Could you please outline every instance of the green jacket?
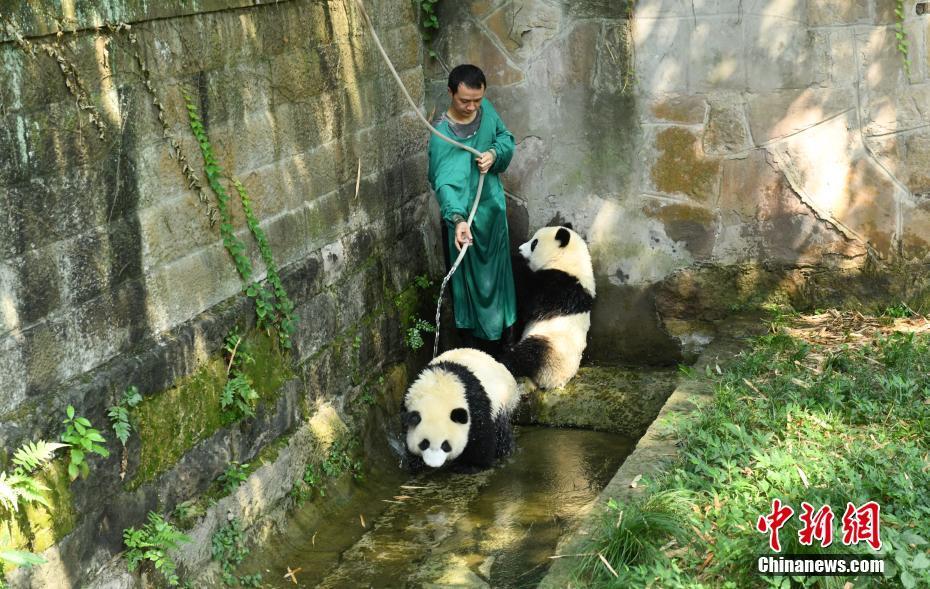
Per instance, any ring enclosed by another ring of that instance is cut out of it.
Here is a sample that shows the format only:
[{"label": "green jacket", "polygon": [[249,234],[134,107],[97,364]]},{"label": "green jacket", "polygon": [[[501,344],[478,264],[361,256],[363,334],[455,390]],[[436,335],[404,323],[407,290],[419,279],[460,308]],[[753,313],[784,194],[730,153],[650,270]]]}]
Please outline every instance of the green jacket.
[{"label": "green jacket", "polygon": [[[494,149],[497,156],[486,176],[480,201],[471,228],[473,242],[451,281],[456,324],[458,328],[472,329],[475,336],[487,340],[499,340],[504,329],[516,321],[516,304],[510,256],[505,194],[498,175],[507,169],[514,152],[514,139],[489,101],[482,100],[482,118],[477,132],[466,140],[453,135],[446,120],[435,126],[440,133],[482,152]],[[432,135],[429,144],[429,180],[435,192],[443,219],[449,226],[450,266],[457,255],[453,218],[457,215],[467,219],[477,188],[480,173],[473,155]]]}]

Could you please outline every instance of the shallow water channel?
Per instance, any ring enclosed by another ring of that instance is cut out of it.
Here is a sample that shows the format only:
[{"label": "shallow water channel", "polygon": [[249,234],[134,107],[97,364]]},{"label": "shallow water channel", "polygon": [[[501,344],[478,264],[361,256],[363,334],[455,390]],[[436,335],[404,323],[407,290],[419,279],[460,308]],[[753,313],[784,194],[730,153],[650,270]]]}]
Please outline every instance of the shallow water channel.
[{"label": "shallow water channel", "polygon": [[298,587],[419,587],[442,586],[492,587],[534,587],[545,574],[560,536],[577,522],[582,508],[597,496],[633,448],[634,440],[617,434],[580,430],[523,426],[517,428],[517,452],[494,469],[473,475],[433,472],[411,477],[398,468],[369,473],[364,480],[327,491],[326,505],[294,510],[285,533],[254,552],[239,571],[243,573],[262,572],[267,587],[296,587],[282,575],[289,569],[302,569],[297,574]]}]

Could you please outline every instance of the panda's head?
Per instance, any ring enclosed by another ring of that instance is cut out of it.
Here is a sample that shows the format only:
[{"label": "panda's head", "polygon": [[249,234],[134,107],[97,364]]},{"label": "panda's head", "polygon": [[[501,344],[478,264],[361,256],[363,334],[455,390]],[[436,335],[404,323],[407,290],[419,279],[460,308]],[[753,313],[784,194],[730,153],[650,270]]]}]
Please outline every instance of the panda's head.
[{"label": "panda's head", "polygon": [[428,466],[436,468],[458,457],[464,450],[468,440],[471,419],[463,383],[456,375],[439,367],[427,367],[410,387],[405,398],[405,410],[402,415],[402,421],[406,429],[406,441],[408,450],[413,454],[421,457]]},{"label": "panda's head", "polygon": [[577,278],[582,285],[594,295],[594,279],[590,255],[586,243],[568,224],[563,226],[550,226],[539,228],[531,239],[519,247],[520,254],[527,260],[529,268],[534,272],[541,270],[559,270]]}]

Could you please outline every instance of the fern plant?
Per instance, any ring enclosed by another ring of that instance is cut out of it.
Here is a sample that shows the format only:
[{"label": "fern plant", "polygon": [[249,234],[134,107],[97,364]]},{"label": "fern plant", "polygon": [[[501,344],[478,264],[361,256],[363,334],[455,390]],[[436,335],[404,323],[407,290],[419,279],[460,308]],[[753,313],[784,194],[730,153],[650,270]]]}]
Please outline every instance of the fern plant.
[{"label": "fern plant", "polygon": [[221,396],[221,406],[223,410],[231,414],[236,418],[251,417],[255,415],[254,406],[255,402],[258,398],[258,394],[254,389],[250,380],[245,374],[239,373],[227,381]]},{"label": "fern plant", "polygon": [[72,481],[80,475],[85,478],[89,472],[86,456],[87,453],[94,453],[107,458],[110,452],[100,443],[105,443],[105,439],[98,430],[94,429],[90,421],[81,416],[75,417],[75,409],[70,404],[67,409],[67,418],[63,422],[67,428],[61,435],[61,440],[70,445],[68,473]]},{"label": "fern plant", "polygon": [[179,586],[180,580],[176,571],[176,564],[167,552],[178,547],[183,543],[190,542],[190,538],[165,520],[157,513],[149,512],[148,521],[140,530],[133,527],[124,530],[123,537],[126,548],[125,556],[130,571],[134,571],[140,564],[146,561],[151,562],[155,569],[163,575],[169,586]]},{"label": "fern plant", "polygon": [[[39,441],[26,443],[14,453],[12,461],[17,467],[10,473],[0,471],[0,520],[9,520],[13,513],[18,511],[21,504],[33,502],[48,506],[48,502],[42,493],[48,489],[33,477],[33,473],[43,467],[53,459],[56,450],[68,446],[61,443]],[[46,562],[44,558],[26,551],[5,549],[0,551],[0,561],[14,565],[28,567]],[[0,576],[0,587],[2,587],[2,576]]]},{"label": "fern plant", "polygon": [[117,405],[111,406],[108,410],[108,415],[117,437],[125,448],[125,446],[132,429],[129,417],[129,410],[135,407],[141,402],[142,398],[138,391],[137,387],[133,385],[127,388]]}]

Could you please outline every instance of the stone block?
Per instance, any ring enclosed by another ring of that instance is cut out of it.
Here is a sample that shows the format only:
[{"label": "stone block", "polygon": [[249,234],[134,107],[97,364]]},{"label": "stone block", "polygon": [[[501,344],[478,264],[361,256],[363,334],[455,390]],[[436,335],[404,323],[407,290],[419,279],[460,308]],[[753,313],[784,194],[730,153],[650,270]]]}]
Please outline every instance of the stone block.
[{"label": "stone block", "polygon": [[835,86],[846,86],[854,83],[858,78],[859,73],[856,52],[855,30],[851,28],[838,28],[814,32],[815,43],[815,54],[819,60],[825,54],[819,45],[826,42],[828,48],[826,52],[827,65],[830,83]]},{"label": "stone block", "polygon": [[666,18],[642,22],[643,26],[633,27],[633,37],[636,50],[636,66],[638,86],[647,96],[658,96],[664,93],[689,94],[689,77],[696,75],[691,73],[690,64],[682,61],[690,54],[692,42],[692,22],[681,19]]},{"label": "stone block", "polygon": [[632,24],[628,21],[622,21],[616,24],[606,24],[603,28],[603,32],[598,41],[593,89],[597,92],[605,92],[615,94],[633,94],[636,83],[635,59],[632,35]]},{"label": "stone block", "polygon": [[807,0],[807,22],[812,26],[842,25],[869,22],[870,18],[869,0]]},{"label": "stone block", "polygon": [[[422,41],[416,24],[409,23],[389,31],[383,35],[382,42],[395,68],[398,72],[417,67],[421,62]],[[372,58],[376,58],[379,69],[383,62],[381,56],[372,54]]]},{"label": "stone block", "polygon": [[804,22],[807,18],[806,9],[806,3],[802,2],[773,2],[770,0],[747,0],[742,3],[743,14],[750,15],[767,16],[773,19],[781,19],[800,22]]},{"label": "stone block", "polygon": [[680,95],[678,96],[663,96],[655,100],[650,107],[651,113],[655,120],[685,124],[703,124],[707,107],[705,99],[701,96]]},{"label": "stone block", "polygon": [[18,344],[22,350],[22,357],[25,370],[18,375],[25,382],[27,395],[32,396],[48,393],[63,380],[81,371],[76,361],[73,334],[67,318],[57,317],[39,322],[25,329],[17,336]]},{"label": "stone block", "polygon": [[719,199],[716,204],[726,223],[740,225],[752,222],[755,216],[759,195],[782,183],[782,174],[767,160],[763,151],[751,151],[745,159],[725,159],[722,165],[722,179]]},{"label": "stone block", "polygon": [[139,236],[142,252],[143,267],[146,272],[183,257],[193,250],[219,241],[219,217],[217,213],[217,226],[210,227],[207,216],[203,214],[198,197],[194,194],[185,194],[178,197],[164,200],[155,205],[140,209],[138,213],[139,223]]},{"label": "stone block", "polygon": [[709,260],[713,251],[715,242],[716,222],[714,214],[708,208],[682,203],[672,203],[656,201],[647,201],[643,209],[645,215],[662,223],[666,235],[674,241],[683,243],[685,247],[696,261]]},{"label": "stone block", "polygon": [[660,365],[673,364],[681,360],[680,345],[660,327],[660,320],[655,311],[655,299],[651,288],[647,286],[618,285],[611,281],[604,280],[596,275],[598,296],[592,310],[592,324],[589,336],[590,344],[585,352],[585,360],[602,365],[615,365],[619,363],[634,363],[638,365]]},{"label": "stone block", "polygon": [[711,104],[710,112],[703,137],[703,146],[704,152],[710,155],[724,155],[741,152],[750,148],[751,144],[742,103],[726,101],[724,102]]},{"label": "stone block", "polygon": [[17,409],[26,398],[27,388],[27,379],[23,377],[27,372],[26,364],[24,356],[23,337],[21,333],[0,337],[0,417]]},{"label": "stone block", "polygon": [[493,9],[502,4],[505,3],[505,0],[476,0],[469,3],[469,10],[472,15],[476,17],[483,17],[493,10]]},{"label": "stone block", "polygon": [[688,87],[692,93],[726,89],[743,90],[747,88],[747,61],[744,57],[743,47],[739,40],[741,33],[740,17],[736,16],[698,18],[690,37],[690,48],[686,55],[688,60]]},{"label": "stone block", "polygon": [[292,103],[300,103],[310,97],[316,96],[325,91],[334,90],[337,86],[337,80],[331,76],[324,58],[331,50],[333,43],[306,50],[299,48],[279,54],[269,59],[271,100],[277,105],[281,102]]},{"label": "stone block", "polygon": [[601,28],[598,22],[582,22],[575,25],[568,35],[564,44],[553,45],[546,53],[545,61],[548,70],[549,88],[556,93],[560,94],[574,89],[591,87],[594,78],[597,55],[597,45],[591,41],[598,38],[601,32]]},{"label": "stone block", "polygon": [[244,120],[221,122],[211,124],[208,135],[219,164],[227,175],[236,178],[255,170],[272,164],[276,161],[275,144],[275,127],[278,122],[272,119],[268,110],[246,114]]},{"label": "stone block", "polygon": [[[192,252],[173,262],[156,267],[145,275],[147,316],[153,332],[160,333],[191,318],[218,303],[240,292],[244,286],[227,251],[220,242]],[[242,240],[244,235],[239,231],[239,236]]]},{"label": "stone block", "polygon": [[330,21],[330,4],[311,2],[298,4],[281,4],[273,11],[262,10],[256,11],[255,26],[255,35],[261,44],[261,54],[265,56],[275,56],[297,48],[308,48],[333,42],[333,31]]},{"label": "stone block", "polygon": [[930,133],[924,130],[908,136],[904,140],[904,158],[907,172],[906,185],[912,193],[923,196],[930,193],[930,154]]},{"label": "stone block", "polygon": [[490,14],[485,20],[485,24],[495,35],[501,44],[513,55],[519,56],[523,60],[527,60],[538,54],[540,49],[560,33],[563,9],[543,0],[526,0],[518,4],[507,4]]},{"label": "stone block", "polygon": [[899,93],[891,95],[882,94],[864,97],[861,107],[863,120],[863,132],[871,137],[878,136],[886,136],[897,133],[906,132],[909,128],[918,127],[923,123],[923,115],[921,111],[925,110],[920,100],[926,97],[930,97],[930,93],[922,86],[906,88]]},{"label": "stone block", "polygon": [[[264,114],[272,107],[273,84],[284,84],[279,76],[272,76],[270,69],[262,62],[254,64],[242,65],[238,64],[209,71],[204,73],[207,95],[200,97],[202,107],[200,115],[209,121],[212,126],[225,124],[242,126],[241,135],[245,139],[253,131],[247,127],[251,119]],[[295,64],[295,71],[290,72],[294,78],[301,65]],[[297,91],[296,96],[307,96],[307,92]],[[292,78],[289,83],[294,83]]]},{"label": "stone block", "polygon": [[21,256],[8,261],[9,267],[19,278],[19,283],[16,312],[20,322],[24,326],[30,325],[53,313],[65,304],[67,294],[63,288],[62,271],[60,262],[61,256],[61,245],[57,243],[45,247],[28,251]]},{"label": "stone block", "polygon": [[768,90],[792,88],[804,88],[827,80],[829,58],[824,45],[815,46],[815,37],[804,23],[777,19],[773,20],[770,16],[750,16],[743,18],[745,30],[745,64],[747,75],[747,85],[750,90],[758,92]]},{"label": "stone block", "polygon": [[672,194],[685,194],[701,202],[714,202],[718,193],[720,161],[705,156],[698,137],[692,131],[679,127],[668,127],[658,132],[655,138],[656,158],[651,165],[650,177],[656,190]]},{"label": "stone block", "polygon": [[42,110],[49,105],[71,99],[64,77],[56,61],[42,52],[37,52],[35,56],[30,56],[13,43],[0,45],[0,66],[5,74],[0,80],[0,114],[25,113]]},{"label": "stone block", "polygon": [[17,307],[18,293],[22,287],[17,267],[15,263],[0,262],[0,338],[4,338],[12,331],[21,327],[21,321]]},{"label": "stone block", "polygon": [[751,94],[747,99],[749,122],[752,137],[756,145],[761,145],[815,126],[856,108],[856,97],[851,89],[807,89],[805,90],[786,90],[763,94]]},{"label": "stone block", "polygon": [[886,27],[869,27],[857,29],[856,34],[856,43],[859,55],[860,86],[869,97],[893,94],[906,83],[902,58],[896,47],[897,43],[894,30]]},{"label": "stone block", "polygon": [[896,231],[896,219],[898,206],[895,185],[883,170],[874,163],[866,153],[861,152],[854,155],[849,165],[845,180],[846,186],[845,194],[832,208],[833,214],[847,226],[858,232],[882,255],[889,256],[893,253],[893,237]]},{"label": "stone block", "polygon": [[338,90],[321,94],[309,102],[282,103],[276,106],[271,112],[274,121],[276,149],[280,157],[285,158],[307,151],[331,141],[340,136],[345,115],[345,104],[343,92]]},{"label": "stone block", "polygon": [[909,204],[904,207],[903,222],[903,228],[901,240],[901,245],[903,256],[908,259],[925,260],[930,256],[930,199],[922,198],[915,204]]},{"label": "stone block", "polygon": [[524,73],[510,61],[506,53],[499,49],[495,43],[475,23],[468,21],[459,26],[442,31],[439,38],[434,43],[435,49],[445,63],[481,63],[489,86],[505,86],[523,81]]},{"label": "stone block", "polygon": [[[370,16],[373,18],[376,25],[384,28],[391,27],[400,26],[417,21],[417,5],[405,0],[383,0],[367,6]],[[361,28],[363,25],[359,22],[354,26]]]}]

